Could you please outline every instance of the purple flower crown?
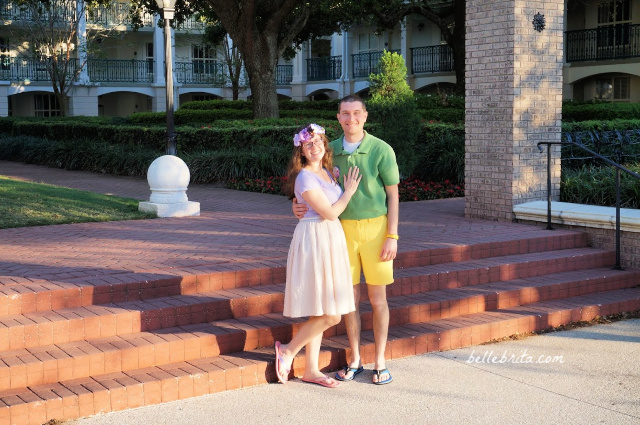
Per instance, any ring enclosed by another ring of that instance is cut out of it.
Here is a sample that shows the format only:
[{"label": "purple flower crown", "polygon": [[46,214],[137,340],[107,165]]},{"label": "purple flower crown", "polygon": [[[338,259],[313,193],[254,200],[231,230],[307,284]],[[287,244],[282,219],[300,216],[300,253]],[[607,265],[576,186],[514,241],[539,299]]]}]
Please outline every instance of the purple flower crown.
[{"label": "purple flower crown", "polygon": [[299,132],[293,137],[294,146],[299,146],[303,143],[308,141],[312,139],[315,134],[325,134],[325,128],[313,123],[303,129]]}]

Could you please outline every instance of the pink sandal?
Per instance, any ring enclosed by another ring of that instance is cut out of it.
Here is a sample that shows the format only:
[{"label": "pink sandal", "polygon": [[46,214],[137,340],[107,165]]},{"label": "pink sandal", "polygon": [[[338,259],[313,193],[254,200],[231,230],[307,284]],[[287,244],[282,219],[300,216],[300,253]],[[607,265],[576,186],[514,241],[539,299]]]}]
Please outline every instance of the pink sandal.
[{"label": "pink sandal", "polygon": [[280,347],[281,345],[279,341],[275,341],[275,370],[279,381],[284,384],[288,381],[288,376],[290,372],[290,368],[284,368],[284,374],[281,373],[281,367],[284,362],[284,359],[280,352]]}]

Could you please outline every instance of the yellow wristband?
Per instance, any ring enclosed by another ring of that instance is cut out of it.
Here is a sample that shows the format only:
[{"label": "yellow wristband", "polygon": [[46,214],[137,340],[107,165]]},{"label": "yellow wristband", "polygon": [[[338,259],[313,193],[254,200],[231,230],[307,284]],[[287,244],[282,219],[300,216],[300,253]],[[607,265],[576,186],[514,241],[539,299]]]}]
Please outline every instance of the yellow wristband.
[{"label": "yellow wristband", "polygon": [[390,238],[398,240],[399,239],[399,235],[395,234],[387,234],[386,238]]}]

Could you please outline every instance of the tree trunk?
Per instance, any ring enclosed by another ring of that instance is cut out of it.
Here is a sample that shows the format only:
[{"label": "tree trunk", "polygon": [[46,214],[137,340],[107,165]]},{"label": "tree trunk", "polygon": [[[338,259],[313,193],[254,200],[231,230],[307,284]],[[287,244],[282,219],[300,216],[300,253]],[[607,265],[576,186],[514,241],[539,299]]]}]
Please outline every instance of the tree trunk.
[{"label": "tree trunk", "polygon": [[454,3],[454,26],[452,34],[453,43],[451,45],[453,50],[456,79],[456,85],[455,92],[460,95],[465,95],[465,65],[466,57],[465,53],[466,49],[466,37],[465,33],[466,29],[466,0],[456,0]]},{"label": "tree trunk", "polygon": [[[275,67],[271,68],[265,67],[260,70],[251,71],[247,65],[247,70],[249,74],[251,93],[252,98],[253,116],[255,119],[264,118],[279,118],[278,100],[277,96],[275,74]],[[245,57],[245,64],[247,62]]]},{"label": "tree trunk", "polygon": [[248,74],[251,91],[253,112],[253,118],[279,118],[278,101],[276,87],[276,78],[275,71],[278,58],[276,46],[269,46],[265,40],[260,40],[261,45],[256,46],[252,46],[251,54],[243,55],[245,66]]}]

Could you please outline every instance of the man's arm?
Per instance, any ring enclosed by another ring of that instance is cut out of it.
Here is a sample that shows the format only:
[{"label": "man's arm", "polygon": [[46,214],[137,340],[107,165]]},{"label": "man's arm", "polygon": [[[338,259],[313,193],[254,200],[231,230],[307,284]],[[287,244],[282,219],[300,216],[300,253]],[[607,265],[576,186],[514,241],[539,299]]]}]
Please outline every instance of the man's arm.
[{"label": "man's arm", "polygon": [[[388,223],[387,234],[398,235],[399,208],[399,200],[398,185],[391,186],[385,186],[385,189],[387,197],[387,215]],[[382,261],[389,261],[395,259],[397,252],[397,246],[398,240],[388,237],[383,245],[382,251],[380,257]]]},{"label": "man's arm", "polygon": [[300,204],[298,203],[296,198],[293,198],[292,209],[294,215],[299,219],[303,218],[306,213],[307,213],[308,209],[308,207],[304,204]]}]

